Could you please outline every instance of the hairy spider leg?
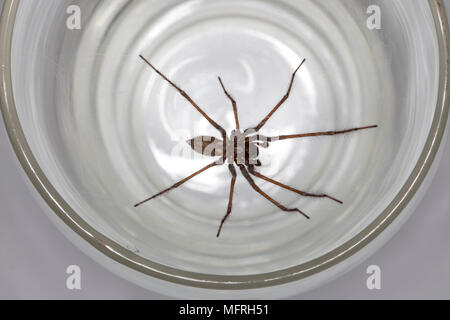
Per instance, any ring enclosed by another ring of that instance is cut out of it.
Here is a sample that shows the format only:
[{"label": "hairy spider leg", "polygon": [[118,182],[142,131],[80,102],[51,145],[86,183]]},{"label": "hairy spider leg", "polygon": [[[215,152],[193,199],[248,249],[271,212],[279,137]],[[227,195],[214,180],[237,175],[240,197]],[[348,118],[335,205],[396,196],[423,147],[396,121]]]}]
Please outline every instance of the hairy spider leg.
[{"label": "hairy spider leg", "polygon": [[220,83],[223,90],[225,94],[230,100],[232,104],[234,113],[235,121],[236,125],[236,129],[239,130],[240,128],[240,126],[238,114],[236,101],[234,99],[228,92],[225,87],[222,81],[221,77],[218,77]]},{"label": "hairy spider leg", "polygon": [[224,224],[229,217],[231,213],[232,209],[232,204],[233,200],[234,190],[237,174],[234,165],[230,164],[229,165],[229,170],[232,176],[229,196],[228,207],[226,215],[223,218],[221,222],[220,226],[218,230],[217,237],[219,237]]},{"label": "hairy spider leg", "polygon": [[268,137],[266,138],[268,142],[273,142],[282,140],[293,139],[310,137],[323,136],[330,136],[349,133],[351,132],[370,129],[376,128],[379,126],[377,125],[373,125],[371,126],[361,127],[349,129],[338,131],[327,131],[323,132],[307,133],[300,134],[286,135],[282,135],[275,137]]},{"label": "hairy spider leg", "polygon": [[301,214],[308,219],[310,219],[310,217],[298,209],[297,208],[293,209],[289,209],[285,207],[276,201],[260,189],[256,184],[246,169],[244,165],[239,165],[240,170],[245,178],[256,192],[257,192],[272,203],[283,211],[288,212],[297,212]]},{"label": "hairy spider leg", "polygon": [[314,194],[305,192],[288,186],[279,182],[268,177],[263,175],[255,170],[254,166],[248,166],[248,171],[253,175],[259,178],[278,186],[282,188],[286,189],[303,196],[308,197],[323,198],[327,198],[332,200],[341,204],[343,204],[343,202],[337,199],[326,194]]},{"label": "hairy spider leg", "polygon": [[205,113],[192,99],[186,92],[181,89],[166,76],[149,62],[146,58],[141,55],[138,56],[147,64],[159,75],[165,80],[181,94],[205,119],[215,128],[220,132],[222,136],[224,141],[225,141],[226,137],[226,133],[225,129],[218,124]]},{"label": "hairy spider leg", "polygon": [[292,75],[292,77],[286,94],[285,95],[281,100],[257,126],[253,128],[246,129],[244,133],[248,133],[249,131],[253,131],[258,132],[266,123],[273,115],[288,99],[290,95],[292,89],[296,74],[303,64],[305,63],[306,59],[305,58],[297,68]]},{"label": "hairy spider leg", "polygon": [[172,186],[164,190],[159,193],[148,198],[136,204],[134,207],[137,207],[164,194],[180,186],[186,182],[190,180],[196,176],[213,167],[220,165],[217,161],[216,161],[203,168],[189,176],[182,180],[176,183]]}]

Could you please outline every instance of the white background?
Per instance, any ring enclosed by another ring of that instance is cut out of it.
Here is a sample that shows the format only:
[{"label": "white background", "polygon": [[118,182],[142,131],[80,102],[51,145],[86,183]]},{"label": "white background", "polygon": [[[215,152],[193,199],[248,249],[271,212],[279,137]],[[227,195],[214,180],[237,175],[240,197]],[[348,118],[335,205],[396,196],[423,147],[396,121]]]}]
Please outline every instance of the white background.
[{"label": "white background", "polygon": [[[0,121],[0,299],[157,299],[165,297],[147,291],[116,276],[94,262],[75,247],[57,230],[37,204],[21,174],[19,166],[8,139],[2,121]],[[443,157],[432,185],[414,214],[390,242],[361,265],[338,279],[320,288],[293,298],[298,299],[450,299],[450,138],[443,146]],[[74,264],[80,266],[82,271],[82,290],[72,291],[66,289],[66,267]],[[380,266],[382,271],[382,290],[369,291],[366,286],[366,268],[373,264]],[[450,0],[445,0],[446,4],[450,8]]]}]

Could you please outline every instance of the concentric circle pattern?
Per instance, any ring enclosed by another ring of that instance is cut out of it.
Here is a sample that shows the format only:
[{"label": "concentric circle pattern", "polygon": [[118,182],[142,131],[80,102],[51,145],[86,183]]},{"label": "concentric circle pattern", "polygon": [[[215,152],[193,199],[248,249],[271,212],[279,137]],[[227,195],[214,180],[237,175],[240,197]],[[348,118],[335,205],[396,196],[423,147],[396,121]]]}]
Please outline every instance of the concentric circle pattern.
[{"label": "concentric circle pattern", "polygon": [[[437,93],[438,70],[433,19],[425,1],[413,8],[405,1],[393,1],[388,5],[380,4],[384,17],[382,30],[369,30],[367,24],[366,1],[270,1],[256,0],[136,1],[91,1],[81,6],[83,25],[80,31],[64,30],[66,2],[53,0],[54,6],[38,6],[31,2],[19,6],[17,34],[24,34],[12,49],[18,52],[29,52],[31,59],[24,63],[18,55],[12,60],[16,71],[15,85],[32,78],[34,83],[17,101],[25,132],[44,172],[74,210],[96,229],[128,249],[147,259],[182,270],[208,274],[231,275],[257,274],[282,270],[322,256],[355,236],[384,210],[405,182],[420,154],[431,124]],[[213,168],[166,195],[138,208],[132,206],[214,161],[195,155],[185,141],[198,135],[220,135],[184,98],[140,59],[140,53],[189,94],[210,116],[230,131],[235,126],[232,109],[217,80],[220,75],[237,102],[242,127],[253,127],[273,108],[286,92],[292,72],[305,57],[306,63],[298,72],[290,98],[261,131],[265,136],[340,129],[377,124],[378,129],[341,136],[276,142],[261,154],[261,173],[306,192],[327,193],[344,201],[343,206],[329,200],[305,198],[257,179],[262,189],[286,206],[299,208],[312,216],[310,222],[300,215],[284,213],[254,191],[242,177],[238,178],[232,214],[219,239],[214,236],[227,207],[230,176],[226,166]],[[27,26],[19,24],[35,10],[48,19],[31,18]],[[61,39],[58,47],[49,46],[55,34]],[[40,82],[44,73],[48,81]]]}]

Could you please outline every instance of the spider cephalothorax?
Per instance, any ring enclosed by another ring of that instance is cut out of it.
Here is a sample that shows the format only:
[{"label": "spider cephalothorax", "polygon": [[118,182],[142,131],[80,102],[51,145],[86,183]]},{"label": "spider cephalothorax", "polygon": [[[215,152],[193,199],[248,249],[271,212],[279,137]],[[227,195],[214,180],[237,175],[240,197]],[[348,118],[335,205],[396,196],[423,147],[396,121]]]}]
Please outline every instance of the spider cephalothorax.
[{"label": "spider cephalothorax", "polygon": [[207,115],[192,99],[187,93],[182,90],[140,54],[140,58],[182,95],[211,125],[219,131],[222,139],[209,136],[200,136],[186,141],[194,151],[206,156],[217,157],[217,160],[157,194],[135,205],[137,207],[178,187],[198,175],[215,166],[227,164],[231,175],[230,191],[227,211],[220,224],[217,234],[219,238],[223,226],[231,213],[234,190],[237,174],[236,165],[253,189],[284,212],[297,212],[309,219],[308,215],[296,208],[288,208],[277,202],[258,187],[252,177],[254,176],[285,189],[306,197],[327,198],[342,204],[343,202],[326,194],[314,194],[298,190],[261,174],[254,168],[262,165],[259,159],[259,148],[268,148],[270,143],[282,140],[321,136],[330,136],[378,127],[375,125],[355,128],[344,130],[285,135],[273,137],[268,137],[258,134],[260,130],[272,116],[288,99],[294,82],[296,73],[305,62],[305,59],[293,73],[287,92],[280,101],[257,126],[241,131],[236,102],[226,89],[220,77],[218,79],[225,94],[232,103],[236,127],[228,136],[224,129]]}]

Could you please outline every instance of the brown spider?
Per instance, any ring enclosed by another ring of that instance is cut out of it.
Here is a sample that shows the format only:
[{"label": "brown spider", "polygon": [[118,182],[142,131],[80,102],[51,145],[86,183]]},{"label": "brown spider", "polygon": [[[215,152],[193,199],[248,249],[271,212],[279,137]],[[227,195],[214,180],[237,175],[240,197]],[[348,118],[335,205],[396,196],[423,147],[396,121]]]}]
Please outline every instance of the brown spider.
[{"label": "brown spider", "polygon": [[234,164],[238,167],[253,189],[280,209],[286,212],[298,212],[308,219],[308,215],[296,208],[293,209],[287,208],[276,201],[259,188],[253,180],[252,175],[305,197],[327,198],[342,204],[343,202],[326,194],[314,194],[298,190],[267,177],[256,171],[255,168],[261,166],[261,162],[258,160],[259,152],[259,148],[268,148],[270,143],[275,141],[319,136],[329,136],[348,133],[354,131],[369,129],[379,127],[376,125],[361,127],[338,131],[331,131],[266,137],[258,134],[260,130],[273,115],[286,101],[289,97],[294,81],[297,72],[307,59],[304,59],[293,74],[287,92],[277,105],[271,111],[256,127],[247,129],[243,131],[240,128],[236,102],[230,94],[226,90],[221,78],[218,78],[221,86],[225,94],[231,102],[233,108],[236,127],[228,137],[225,129],[218,124],[207,115],[191,98],[186,92],[182,90],[168,78],[150,63],[147,59],[140,55],[141,58],[158,74],[164,79],[174,88],[215,128],[220,132],[222,140],[213,137],[201,136],[187,141],[193,150],[206,156],[219,157],[221,158],[159,193],[148,198],[135,205],[137,207],[170,191],[178,187],[198,175],[213,167],[224,164],[228,161],[228,167],[232,177],[231,181],[228,205],[228,209],[222,220],[217,233],[218,238],[225,222],[231,214],[234,190],[237,174]]}]

